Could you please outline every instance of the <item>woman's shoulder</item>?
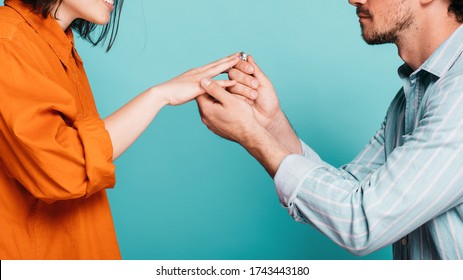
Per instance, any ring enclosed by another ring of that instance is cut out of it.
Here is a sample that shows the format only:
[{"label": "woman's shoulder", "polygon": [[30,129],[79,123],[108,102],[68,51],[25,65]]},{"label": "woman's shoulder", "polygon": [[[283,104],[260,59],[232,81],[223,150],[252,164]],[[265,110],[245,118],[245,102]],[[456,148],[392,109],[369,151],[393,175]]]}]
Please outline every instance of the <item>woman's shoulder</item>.
[{"label": "woman's shoulder", "polygon": [[0,39],[7,39],[11,40],[18,36],[18,31],[23,28],[27,24],[24,18],[17,13],[17,12],[10,8],[4,6],[0,6]]}]

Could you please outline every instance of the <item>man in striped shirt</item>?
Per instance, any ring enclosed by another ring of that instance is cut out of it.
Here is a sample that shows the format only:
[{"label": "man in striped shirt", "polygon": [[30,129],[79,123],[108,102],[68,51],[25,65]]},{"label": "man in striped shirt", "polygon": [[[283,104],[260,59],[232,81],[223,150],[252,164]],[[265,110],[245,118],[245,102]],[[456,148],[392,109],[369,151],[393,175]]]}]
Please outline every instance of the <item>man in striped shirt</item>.
[{"label": "man in striped shirt", "polygon": [[[201,84],[215,100],[202,96],[197,99],[204,123],[217,134],[240,143],[258,160],[274,178],[277,191],[282,204],[296,220],[310,224],[341,246],[354,254],[363,255],[393,243],[393,255],[395,259],[461,259],[463,255],[463,58],[463,0],[348,0],[357,10],[364,40],[370,44],[395,43],[405,64],[398,69],[403,85],[389,107],[385,120],[366,148],[350,163],[338,169],[322,161],[317,154],[298,138],[281,110],[272,85],[250,56],[248,62],[242,62],[229,73],[230,78],[247,85],[258,80],[258,96],[253,106],[230,94],[212,81],[204,79]],[[233,93],[241,90],[238,85],[228,90]]]}]

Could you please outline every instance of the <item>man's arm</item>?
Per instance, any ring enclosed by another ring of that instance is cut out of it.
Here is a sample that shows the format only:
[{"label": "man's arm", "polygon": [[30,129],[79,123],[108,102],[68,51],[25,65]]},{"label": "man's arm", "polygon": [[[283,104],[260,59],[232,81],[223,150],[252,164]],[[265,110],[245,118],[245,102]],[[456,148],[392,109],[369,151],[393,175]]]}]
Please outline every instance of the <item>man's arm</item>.
[{"label": "man's arm", "polygon": [[403,146],[396,148],[379,168],[364,178],[357,178],[345,170],[336,168],[318,159],[312,159],[291,153],[272,136],[264,132],[252,109],[248,104],[229,94],[213,82],[202,84],[206,91],[217,100],[213,101],[204,96],[197,100],[202,112],[203,120],[210,129],[222,136],[241,144],[264,165],[271,175],[276,174],[275,178],[281,201],[296,220],[309,223],[342,247],[354,254],[363,255],[393,243],[425,223],[463,202],[463,129],[463,110],[456,109],[463,107],[463,98],[459,92],[439,92],[427,103],[425,115],[412,135],[408,135]]},{"label": "man's arm", "polygon": [[370,140],[368,145],[366,145],[360,153],[349,163],[341,167],[347,173],[354,177],[359,181],[363,181],[370,176],[385,163],[386,159],[385,142],[384,136],[385,130],[385,120],[381,125],[381,126]]}]

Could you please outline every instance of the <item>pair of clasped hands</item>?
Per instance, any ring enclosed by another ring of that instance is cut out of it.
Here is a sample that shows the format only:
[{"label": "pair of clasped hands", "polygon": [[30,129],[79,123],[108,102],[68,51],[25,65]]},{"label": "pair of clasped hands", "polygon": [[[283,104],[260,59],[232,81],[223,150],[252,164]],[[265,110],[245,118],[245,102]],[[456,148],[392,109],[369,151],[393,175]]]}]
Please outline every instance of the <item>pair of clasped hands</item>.
[{"label": "pair of clasped hands", "polygon": [[[257,127],[268,128],[274,118],[282,114],[277,97],[272,84],[255,62],[252,56],[247,56],[246,60],[240,59],[240,52],[198,68],[193,69],[163,84],[170,87],[172,94],[169,99],[169,105],[180,105],[186,101],[196,99],[203,123],[213,132],[224,138],[241,143],[250,132],[255,131]],[[213,78],[227,72],[229,80],[213,80]],[[172,91],[172,87],[177,89]]]}]

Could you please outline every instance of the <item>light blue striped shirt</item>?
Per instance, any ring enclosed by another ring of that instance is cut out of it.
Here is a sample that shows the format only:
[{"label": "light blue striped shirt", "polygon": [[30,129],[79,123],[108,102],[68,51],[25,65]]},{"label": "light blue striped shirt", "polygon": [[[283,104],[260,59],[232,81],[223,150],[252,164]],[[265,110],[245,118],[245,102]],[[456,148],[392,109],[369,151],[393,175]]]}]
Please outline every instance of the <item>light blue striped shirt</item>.
[{"label": "light blue striped shirt", "polygon": [[407,65],[403,65],[397,70],[404,84],[390,105],[385,120],[369,144],[352,162],[338,169],[322,161],[316,153],[303,143],[304,155],[288,155],[281,164],[275,177],[276,189],[281,203],[295,220],[310,224],[342,247],[354,254],[365,255],[392,243],[394,259],[462,259],[463,255],[463,59],[463,27],[459,27],[414,73]]}]

